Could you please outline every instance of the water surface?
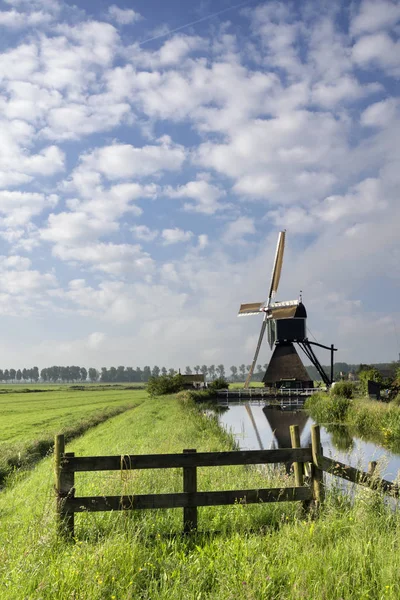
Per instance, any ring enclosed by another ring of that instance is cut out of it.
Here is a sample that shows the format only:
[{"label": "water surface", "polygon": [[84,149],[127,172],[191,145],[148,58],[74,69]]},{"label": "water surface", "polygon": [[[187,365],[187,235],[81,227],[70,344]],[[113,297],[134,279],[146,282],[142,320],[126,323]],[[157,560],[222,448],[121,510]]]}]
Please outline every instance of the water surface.
[{"label": "water surface", "polygon": [[[292,410],[266,407],[263,402],[252,401],[244,403],[231,403],[226,407],[222,407],[218,417],[220,423],[225,429],[233,434],[240,448],[248,450],[281,448],[290,446],[289,425],[298,424],[301,434],[301,446],[308,446],[311,442],[311,426],[315,423],[304,410]],[[343,426],[329,426],[328,428],[321,426],[321,442],[324,450],[324,454],[345,463],[363,470],[367,470],[369,461],[379,461],[382,477],[391,481],[395,479],[400,469],[400,455],[394,453],[371,442],[364,441],[360,438],[352,436],[347,428]]]}]

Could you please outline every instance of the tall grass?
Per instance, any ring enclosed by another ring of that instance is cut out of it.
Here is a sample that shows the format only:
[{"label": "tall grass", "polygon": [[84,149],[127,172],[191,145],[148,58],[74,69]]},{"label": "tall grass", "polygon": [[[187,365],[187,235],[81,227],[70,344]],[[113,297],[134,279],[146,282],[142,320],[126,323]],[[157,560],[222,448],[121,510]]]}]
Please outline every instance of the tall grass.
[{"label": "tall grass", "polygon": [[339,423],[344,424],[351,428],[354,433],[378,443],[395,451],[400,451],[400,406],[393,402],[387,403],[362,398],[351,399],[325,394],[317,394],[307,400],[305,406],[314,420],[320,423]]},{"label": "tall grass", "polygon": [[[325,506],[318,520],[310,520],[297,503],[205,508],[199,509],[199,528],[203,533],[188,537],[180,535],[182,524],[182,509],[120,513],[92,513],[76,515],[76,539],[73,545],[56,538],[54,526],[53,476],[51,458],[46,458],[27,478],[0,493],[0,597],[9,600],[33,599],[38,600],[156,600],[237,600],[284,600],[313,599],[338,600],[399,598],[400,554],[398,550],[400,519],[399,512],[388,510],[379,493],[361,489],[355,496],[354,502],[334,487],[328,490]],[[78,455],[172,452],[192,447],[205,451],[230,449],[233,443],[232,438],[220,429],[217,422],[189,404],[183,405],[171,397],[147,402],[96,427],[67,447]],[[182,471],[173,469],[114,473],[81,474],[76,477],[77,494],[158,492],[182,490]],[[199,468],[199,489],[229,489],[289,484],[280,470],[248,467]]]}]

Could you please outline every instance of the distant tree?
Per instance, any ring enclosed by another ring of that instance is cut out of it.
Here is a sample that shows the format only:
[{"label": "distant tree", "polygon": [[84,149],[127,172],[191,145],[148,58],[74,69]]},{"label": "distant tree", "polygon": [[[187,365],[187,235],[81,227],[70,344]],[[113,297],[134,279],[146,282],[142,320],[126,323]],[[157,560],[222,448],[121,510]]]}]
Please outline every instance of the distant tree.
[{"label": "distant tree", "polygon": [[117,367],[116,378],[115,380],[119,382],[124,382],[126,379],[125,367],[121,365]]},{"label": "distant tree", "polygon": [[263,368],[261,364],[258,364],[257,367],[257,373],[261,375],[263,371]]},{"label": "distant tree", "polygon": [[158,366],[154,366],[152,370],[152,377],[158,377],[160,374],[160,368]]},{"label": "distant tree", "polygon": [[108,370],[109,377],[109,381],[111,382],[115,382],[117,377],[117,370],[115,367],[111,366]]},{"label": "distant tree", "polygon": [[173,377],[177,372],[176,371],[174,368],[170,368],[168,371],[169,376]]},{"label": "distant tree", "polygon": [[145,366],[143,370],[142,377],[144,382],[148,382],[151,376],[151,371],[150,366]]},{"label": "distant tree", "polygon": [[80,370],[80,379],[83,383],[84,382],[87,380],[88,373],[86,368],[85,367],[81,367]]},{"label": "distant tree", "polygon": [[4,381],[7,382],[10,380],[10,374],[8,369],[5,369],[4,372]]},{"label": "distant tree", "polygon": [[200,370],[203,375],[204,375],[205,379],[207,378],[208,368],[206,365],[202,365]]},{"label": "distant tree", "polygon": [[0,380],[3,381],[4,379],[4,374],[2,369],[0,369]]},{"label": "distant tree", "polygon": [[10,379],[15,382],[16,378],[16,370],[14,369],[10,369]]},{"label": "distant tree", "polygon": [[126,381],[131,382],[135,381],[135,371],[134,373],[133,367],[127,367],[126,369],[125,378],[126,376]]},{"label": "distant tree", "polygon": [[[27,370],[26,368],[23,368],[22,373],[22,377],[24,381],[27,381],[28,377]],[[3,381],[3,376],[2,379]]]},{"label": "distant tree", "polygon": [[188,375],[192,374],[192,368],[191,370],[190,366],[186,366],[185,370],[185,374]]},{"label": "distant tree", "polygon": [[20,369],[18,369],[16,374],[16,378],[18,382],[20,382],[22,378],[22,373]]},{"label": "distant tree", "polygon": [[101,370],[100,381],[103,382],[108,382],[110,381],[108,369],[106,367],[102,367]]},{"label": "distant tree", "polygon": [[237,376],[238,370],[236,366],[232,366],[231,365],[230,370],[232,374],[232,379],[235,380],[237,379]]},{"label": "distant tree", "polygon": [[196,374],[198,374],[200,370],[200,365],[196,365],[195,367],[194,365],[194,370]]},{"label": "distant tree", "polygon": [[161,372],[162,376],[166,376],[167,374],[167,369],[164,367],[162,367]]},{"label": "distant tree", "polygon": [[263,366],[263,370],[266,371],[268,367],[268,363],[265,363]]},{"label": "distant tree", "polygon": [[216,375],[215,365],[213,364],[209,366],[208,370],[208,374],[210,379],[213,380],[215,379]]},{"label": "distant tree", "polygon": [[135,370],[135,381],[138,382],[144,381],[143,377],[143,373],[140,367],[137,367]]},{"label": "distant tree", "polygon": [[219,378],[221,378],[221,379],[225,377],[225,369],[223,364],[221,364],[216,367],[216,370],[218,374]]},{"label": "distant tree", "polygon": [[99,374],[96,368],[91,368],[93,367],[89,368],[89,373],[88,371],[90,381],[92,382],[96,382],[98,380]]},{"label": "distant tree", "polygon": [[244,380],[245,377],[246,368],[245,364],[241,364],[239,367],[239,370],[241,375]]},{"label": "distant tree", "polygon": [[37,366],[36,366],[32,368],[31,378],[34,380],[32,381],[38,382],[39,378],[39,370]]}]

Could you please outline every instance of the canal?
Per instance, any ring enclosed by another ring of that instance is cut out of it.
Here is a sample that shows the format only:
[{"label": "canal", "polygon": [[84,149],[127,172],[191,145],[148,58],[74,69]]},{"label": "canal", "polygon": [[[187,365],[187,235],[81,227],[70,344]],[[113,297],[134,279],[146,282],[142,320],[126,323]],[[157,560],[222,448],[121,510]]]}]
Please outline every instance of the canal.
[{"label": "canal", "polygon": [[[297,424],[300,430],[302,446],[308,446],[311,441],[311,426],[315,423],[308,415],[305,410],[292,410],[265,406],[263,402],[254,401],[242,403],[233,403],[219,407],[218,417],[220,425],[233,435],[240,449],[248,450],[282,448],[291,446],[290,439],[289,426]],[[393,481],[397,476],[400,469],[400,455],[394,453],[371,442],[352,436],[346,427],[339,425],[328,425],[325,427],[321,426],[321,440],[325,455],[365,471],[369,461],[378,461],[381,472],[381,476],[388,480]]]}]

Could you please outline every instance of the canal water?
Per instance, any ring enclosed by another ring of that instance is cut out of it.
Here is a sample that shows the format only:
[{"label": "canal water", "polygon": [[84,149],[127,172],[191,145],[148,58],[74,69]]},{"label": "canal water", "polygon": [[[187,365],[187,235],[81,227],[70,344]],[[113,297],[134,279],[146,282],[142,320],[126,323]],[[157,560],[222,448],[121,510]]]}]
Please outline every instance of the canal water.
[{"label": "canal water", "polygon": [[[219,422],[228,432],[232,433],[240,448],[245,450],[269,449],[291,447],[290,439],[289,426],[295,424],[299,426],[302,446],[308,446],[311,442],[311,426],[314,422],[304,410],[291,410],[265,406],[263,402],[254,401],[243,403],[231,403],[227,406],[220,407],[218,416]],[[372,443],[350,435],[349,430],[345,426],[332,425],[321,428],[321,442],[324,450],[324,454],[337,460],[366,471],[368,467],[368,462],[375,460],[379,463],[381,477],[393,481],[397,476],[400,469],[400,456]]]}]

